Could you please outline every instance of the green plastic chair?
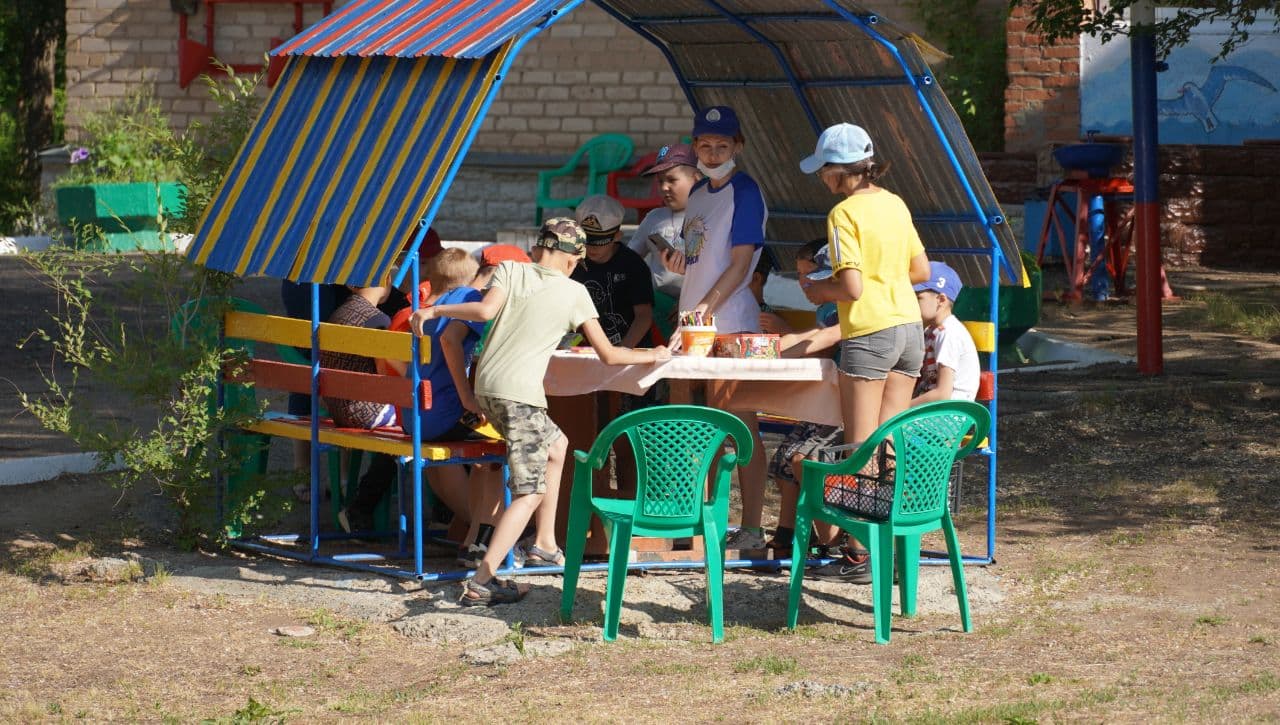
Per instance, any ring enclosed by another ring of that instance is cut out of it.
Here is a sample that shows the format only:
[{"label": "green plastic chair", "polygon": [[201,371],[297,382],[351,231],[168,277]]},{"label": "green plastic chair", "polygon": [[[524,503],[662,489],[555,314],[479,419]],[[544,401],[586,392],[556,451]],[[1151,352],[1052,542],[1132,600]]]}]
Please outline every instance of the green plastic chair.
[{"label": "green plastic chair", "polygon": [[[544,209],[565,207],[573,210],[587,196],[606,193],[608,174],[626,167],[634,152],[634,144],[631,138],[624,134],[602,134],[591,139],[581,146],[564,166],[556,169],[538,172],[538,180],[535,213],[535,226],[541,227]],[[566,198],[555,198],[551,196],[551,187],[554,179],[574,174],[585,155],[588,163],[587,187],[584,194]]]},{"label": "green plastic chair", "polygon": [[[944,535],[964,632],[972,631],[959,543],[948,507],[948,485],[953,464],[977,448],[988,435],[991,415],[984,406],[968,401],[943,401],[912,408],[888,420],[846,460],[831,464],[804,460],[795,527],[795,531],[808,531],[814,518],[836,524],[866,545],[870,555],[876,643],[889,643],[892,602],[892,575],[896,550],[902,615],[915,615],[921,535],[942,528]],[[843,476],[850,481],[871,459],[882,442],[890,440],[895,457],[892,502],[883,518],[869,518],[827,503],[825,495],[829,476]],[[794,629],[797,623],[805,562],[801,555],[792,560],[787,619],[787,628]]]},{"label": "green plastic chair", "polygon": [[[271,437],[238,429],[224,432],[223,440],[236,461],[228,472],[226,490],[229,507],[234,507],[251,495],[255,479],[266,474]],[[244,299],[232,298],[201,298],[188,301],[178,309],[171,321],[171,333],[180,343],[186,340],[197,340],[206,345],[214,344],[221,328],[221,311],[228,309],[261,314],[266,311],[254,303]],[[223,386],[223,407],[228,410],[255,414],[258,409],[256,393],[251,384],[228,383]],[[227,337],[223,342],[227,348],[253,354],[254,341]],[[217,388],[211,383],[208,404],[211,413],[217,409]],[[237,538],[242,534],[238,524],[226,523],[228,537]]]},{"label": "green plastic chair", "polygon": [[[671,405],[637,410],[615,419],[599,434],[590,452],[574,451],[575,465],[568,526],[561,617],[567,621],[571,618],[591,514],[599,515],[609,532],[610,546],[603,640],[612,642],[617,636],[632,536],[664,538],[704,536],[709,612],[714,643],[723,641],[723,565],[729,501],[729,483],[734,466],[746,466],[753,453],[753,437],[744,423],[729,413],[699,406]],[[635,499],[598,498],[592,495],[592,474],[606,463],[615,440],[626,435],[635,453],[637,490]],[[738,452],[722,452],[722,445],[731,437]],[[713,473],[711,498],[706,497],[708,475]]]}]

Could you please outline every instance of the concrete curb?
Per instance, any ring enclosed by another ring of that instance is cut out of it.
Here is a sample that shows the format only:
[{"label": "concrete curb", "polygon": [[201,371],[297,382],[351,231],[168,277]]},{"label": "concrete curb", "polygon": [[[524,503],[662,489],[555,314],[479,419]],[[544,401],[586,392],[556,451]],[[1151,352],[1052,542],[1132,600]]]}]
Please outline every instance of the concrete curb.
[{"label": "concrete curb", "polygon": [[[77,453],[60,455],[24,458],[12,458],[0,459],[0,486],[20,485],[49,480],[65,473],[89,473],[97,470],[98,460],[96,453]],[[117,463],[109,466],[107,470],[119,470],[121,466]]]}]

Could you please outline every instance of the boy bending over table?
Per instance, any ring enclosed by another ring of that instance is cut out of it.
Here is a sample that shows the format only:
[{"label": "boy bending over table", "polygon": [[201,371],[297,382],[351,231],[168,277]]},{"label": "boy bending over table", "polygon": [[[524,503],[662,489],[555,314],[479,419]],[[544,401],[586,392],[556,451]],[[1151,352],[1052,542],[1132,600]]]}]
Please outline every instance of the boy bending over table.
[{"label": "boy bending over table", "polygon": [[526,552],[526,566],[563,565],[564,555],[555,540],[554,527],[558,490],[568,442],[547,414],[543,382],[550,357],[564,335],[579,330],[606,365],[647,364],[669,359],[670,353],[664,346],[646,350],[632,350],[613,346],[603,332],[587,289],[568,277],[585,254],[585,234],[575,220],[554,217],[543,224],[531,255],[534,264],[504,262],[497,267],[489,287],[480,301],[438,305],[417,311],[411,318],[413,334],[422,335],[427,322],[439,316],[480,322],[495,320],[478,364],[475,391],[478,410],[500,432],[507,443],[512,503],[499,517],[488,550],[472,578],[464,583],[460,603],[465,606],[482,606],[519,601],[529,589],[494,575],[535,512],[535,541]]}]

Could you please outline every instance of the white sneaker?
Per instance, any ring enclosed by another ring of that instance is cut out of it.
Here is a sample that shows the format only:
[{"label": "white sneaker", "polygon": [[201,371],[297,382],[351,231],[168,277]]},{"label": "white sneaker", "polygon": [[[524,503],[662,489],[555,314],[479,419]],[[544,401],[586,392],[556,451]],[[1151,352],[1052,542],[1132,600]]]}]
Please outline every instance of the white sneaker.
[{"label": "white sneaker", "polygon": [[745,550],[757,550],[765,548],[765,540],[761,531],[740,528],[729,532],[726,538],[726,549]]}]

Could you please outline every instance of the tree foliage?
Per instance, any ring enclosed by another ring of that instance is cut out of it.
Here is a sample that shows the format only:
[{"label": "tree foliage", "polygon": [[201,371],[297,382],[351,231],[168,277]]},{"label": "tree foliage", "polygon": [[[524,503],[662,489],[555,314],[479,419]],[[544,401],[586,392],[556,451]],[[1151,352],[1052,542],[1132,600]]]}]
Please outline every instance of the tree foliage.
[{"label": "tree foliage", "polygon": [[[47,285],[56,292],[60,307],[33,336],[48,342],[55,352],[54,363],[43,371],[45,390],[21,394],[24,407],[47,428],[67,435],[105,464],[115,461],[123,466],[116,479],[121,486],[152,485],[171,502],[178,516],[177,541],[188,546],[217,530],[217,491],[210,483],[216,470],[225,474],[245,463],[247,438],[234,435],[240,424],[261,414],[258,409],[211,405],[211,382],[243,356],[218,337],[216,325],[238,280],[231,276],[204,268],[171,251],[99,255],[59,246],[26,257]],[[261,103],[255,92],[259,78],[230,75],[223,83],[208,82],[220,109],[207,123],[195,124],[156,147],[157,160],[177,170],[177,178],[187,188],[185,219],[159,219],[163,231],[187,231],[196,223],[242,142]],[[221,523],[238,526],[258,515],[267,496],[260,491],[234,501]],[[120,420],[86,391],[106,388],[128,399],[135,415]],[[126,114],[104,115],[102,134],[127,134],[137,120]],[[117,284],[126,294],[119,303],[97,297],[93,291],[106,283]]]},{"label": "tree foliage", "polygon": [[[1159,19],[1152,29],[1155,35],[1158,57],[1165,58],[1174,49],[1187,43],[1194,28],[1202,23],[1213,22],[1225,23],[1228,29],[1215,60],[1224,58],[1241,45],[1248,41],[1260,14],[1274,14],[1280,7],[1279,0],[1211,0],[1206,2],[1160,3],[1161,7],[1176,6],[1176,13]],[[1070,39],[1083,33],[1100,38],[1105,42],[1130,33],[1127,17],[1129,9],[1141,0],[1113,0],[1109,3],[1089,3],[1078,0],[1011,0],[1010,8],[1023,7],[1030,15],[1030,29],[1052,42]],[[1273,33],[1279,26],[1274,15],[1262,18],[1263,26]],[[1095,12],[1094,5],[1105,5]]]},{"label": "tree foliage", "polygon": [[979,0],[916,0],[915,14],[924,24],[926,37],[944,47],[950,58],[935,69],[942,87],[959,116],[972,143],[979,151],[997,151],[1003,149],[1004,123],[1004,95],[1008,80],[1005,64],[1007,43],[1003,31],[1007,15],[1003,8],[992,8]]},{"label": "tree foliage", "polygon": [[0,4],[0,168],[6,172],[0,175],[0,227],[7,226],[22,209],[34,203],[39,191],[40,169],[36,152],[59,141],[62,133],[57,90],[64,85],[62,59],[65,48],[66,0],[2,0]]}]

